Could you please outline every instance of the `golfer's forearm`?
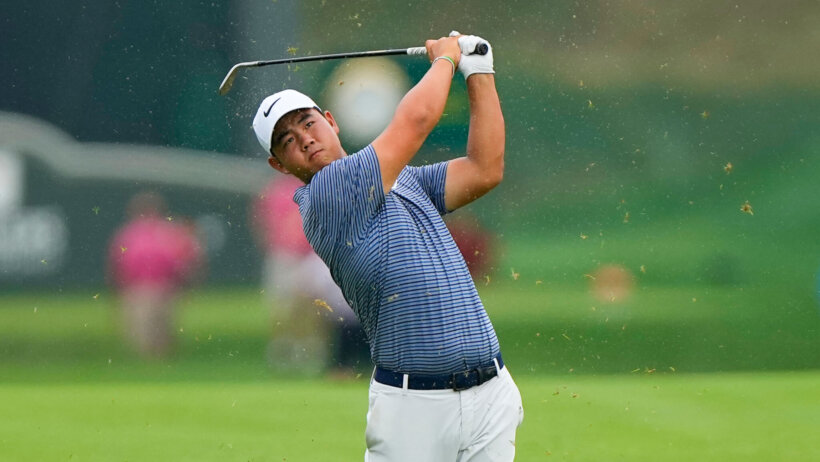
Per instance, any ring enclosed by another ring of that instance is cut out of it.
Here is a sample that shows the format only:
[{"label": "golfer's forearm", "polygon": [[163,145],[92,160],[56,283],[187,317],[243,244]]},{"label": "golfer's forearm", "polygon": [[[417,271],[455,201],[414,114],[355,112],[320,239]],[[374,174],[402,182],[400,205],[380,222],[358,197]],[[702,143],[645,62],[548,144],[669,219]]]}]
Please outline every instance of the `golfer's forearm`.
[{"label": "golfer's forearm", "polygon": [[452,79],[452,66],[448,60],[440,59],[434,63],[419,83],[414,86],[404,97],[397,108],[394,119],[402,118],[408,121],[407,125],[417,131],[418,136],[426,137],[434,128],[442,116],[449,92]]},{"label": "golfer's forearm", "polygon": [[436,60],[420,82],[407,93],[399,104],[392,121],[384,131],[373,141],[372,145],[378,157],[384,191],[389,192],[393,184],[402,170],[419,150],[426,138],[433,129],[442,115],[451,83],[453,66],[450,62],[444,59]]},{"label": "golfer's forearm", "polygon": [[500,182],[503,176],[505,144],[505,132],[504,121],[496,88],[493,74],[479,74],[470,76],[467,82],[470,110],[470,122],[467,146],[467,158],[481,168],[487,174],[487,179],[496,182]]}]

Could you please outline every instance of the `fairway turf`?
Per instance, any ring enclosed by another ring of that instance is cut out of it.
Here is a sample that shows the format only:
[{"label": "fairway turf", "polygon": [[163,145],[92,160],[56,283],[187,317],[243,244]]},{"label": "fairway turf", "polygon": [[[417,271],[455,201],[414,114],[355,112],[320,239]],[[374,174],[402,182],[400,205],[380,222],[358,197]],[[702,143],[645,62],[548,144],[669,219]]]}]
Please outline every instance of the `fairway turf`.
[{"label": "fairway turf", "polygon": [[[799,461],[820,460],[814,436],[820,429],[820,383],[816,308],[811,298],[776,287],[645,286],[623,303],[603,304],[593,299],[584,286],[538,284],[522,275],[519,280],[479,287],[498,334],[505,358],[525,398],[525,419],[517,437],[518,460],[622,461]],[[127,351],[121,341],[116,304],[107,291],[0,295],[0,461],[66,460],[71,461],[348,461],[363,460],[368,373],[354,381],[332,382],[316,377],[295,378],[271,369],[265,359],[270,317],[258,289],[201,289],[184,298],[176,322],[180,347],[175,358],[161,362],[143,362]]]},{"label": "fairway turf", "polygon": [[[367,381],[333,382],[318,380],[277,380],[241,383],[101,383],[49,384],[23,383],[0,385],[0,451],[3,460],[26,461],[59,460],[85,461],[136,460],[203,461],[344,461],[363,460]],[[525,376],[517,378],[525,403],[525,420],[517,435],[517,460],[630,461],[807,461],[820,459],[820,451],[813,439],[818,430],[820,372],[667,375],[643,374],[606,376]]]}]

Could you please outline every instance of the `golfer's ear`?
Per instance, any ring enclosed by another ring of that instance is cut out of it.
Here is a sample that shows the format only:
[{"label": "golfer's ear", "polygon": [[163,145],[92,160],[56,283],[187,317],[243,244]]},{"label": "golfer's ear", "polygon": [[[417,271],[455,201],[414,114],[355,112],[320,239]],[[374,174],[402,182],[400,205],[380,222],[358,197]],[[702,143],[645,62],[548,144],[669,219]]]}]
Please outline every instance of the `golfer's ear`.
[{"label": "golfer's ear", "polygon": [[268,159],[268,162],[271,167],[276,170],[282,173],[288,174],[291,172],[288,172],[285,168],[278,160],[275,156],[271,155]]},{"label": "golfer's ear", "polygon": [[337,135],[341,132],[338,125],[335,121],[335,120],[330,111],[325,111],[323,115],[328,122],[333,128]]}]

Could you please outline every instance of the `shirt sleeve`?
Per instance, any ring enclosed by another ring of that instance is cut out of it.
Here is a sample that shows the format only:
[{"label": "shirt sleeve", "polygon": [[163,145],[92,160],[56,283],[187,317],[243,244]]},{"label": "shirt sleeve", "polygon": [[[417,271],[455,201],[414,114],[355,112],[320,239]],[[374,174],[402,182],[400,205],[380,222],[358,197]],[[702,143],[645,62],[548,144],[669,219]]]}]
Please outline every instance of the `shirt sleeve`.
[{"label": "shirt sleeve", "polygon": [[446,174],[449,161],[429,165],[414,167],[407,167],[408,171],[415,176],[419,184],[428,196],[441,216],[449,213],[445,205],[445,194]]},{"label": "shirt sleeve", "polygon": [[321,232],[323,237],[322,241],[345,245],[353,245],[362,237],[385,200],[378,160],[371,145],[356,153],[333,162],[314,175],[310,182],[309,195],[311,214],[310,223],[306,223],[306,234],[310,232]]}]

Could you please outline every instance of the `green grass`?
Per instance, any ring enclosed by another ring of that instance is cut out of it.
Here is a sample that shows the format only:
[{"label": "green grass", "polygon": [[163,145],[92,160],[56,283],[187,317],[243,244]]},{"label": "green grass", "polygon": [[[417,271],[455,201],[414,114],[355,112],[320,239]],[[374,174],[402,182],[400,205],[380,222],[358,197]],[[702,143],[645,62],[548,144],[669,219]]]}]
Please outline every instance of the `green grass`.
[{"label": "green grass", "polygon": [[[276,380],[265,381],[156,383],[24,383],[0,385],[0,450],[4,460],[27,461],[58,460],[91,461],[128,460],[219,461],[360,461],[364,450],[364,433],[367,393],[365,380],[338,383],[321,380]],[[518,460],[614,460],[637,461],[674,460],[724,461],[818,460],[820,449],[814,442],[820,408],[819,372],[736,374],[644,374],[605,376],[522,376],[517,378],[525,403],[525,420],[517,439]]]},{"label": "green grass", "polygon": [[[526,417],[517,442],[518,460],[715,460],[813,460],[820,457],[818,446],[812,442],[820,412],[820,320],[812,293],[776,283],[746,287],[695,284],[678,286],[654,285],[638,276],[632,296],[616,304],[593,298],[584,282],[566,285],[524,273],[516,280],[504,274],[478,286],[498,333],[505,357],[523,393]],[[122,345],[117,304],[108,291],[0,295],[0,460],[340,461],[362,459],[368,375],[346,382],[331,382],[319,377],[290,377],[267,366],[264,352],[269,336],[269,315],[258,289],[197,289],[181,300],[177,319],[178,355],[164,362],[142,362]]]}]

